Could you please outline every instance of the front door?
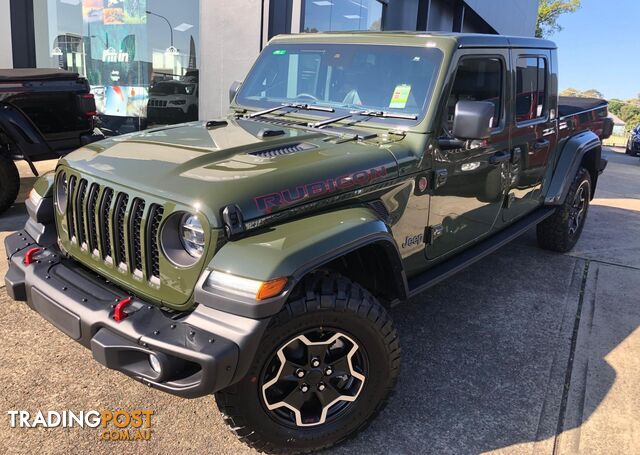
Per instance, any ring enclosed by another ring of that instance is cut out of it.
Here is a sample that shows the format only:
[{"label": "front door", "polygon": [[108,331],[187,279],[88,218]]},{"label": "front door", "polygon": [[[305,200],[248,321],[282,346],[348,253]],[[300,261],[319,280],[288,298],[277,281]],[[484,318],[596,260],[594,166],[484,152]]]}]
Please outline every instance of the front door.
[{"label": "front door", "polygon": [[507,87],[508,52],[495,50],[489,55],[480,51],[469,50],[461,54],[453,79],[451,90],[443,116],[442,135],[451,137],[455,106],[458,101],[490,101],[496,105],[492,135],[488,140],[468,141],[462,148],[451,150],[436,149],[433,153],[434,188],[430,206],[426,254],[429,260],[455,251],[467,244],[475,241],[489,233],[498,217],[504,200],[506,173],[510,157],[509,140],[509,130],[506,126],[507,116],[505,98]]},{"label": "front door", "polygon": [[502,217],[504,222],[510,222],[530,212],[542,203],[542,187],[551,153],[556,147],[556,110],[555,95],[550,93],[551,58],[548,50],[535,51],[528,49],[514,50],[512,52],[513,82],[515,105],[515,110],[511,124],[512,160],[509,164],[508,192]]}]

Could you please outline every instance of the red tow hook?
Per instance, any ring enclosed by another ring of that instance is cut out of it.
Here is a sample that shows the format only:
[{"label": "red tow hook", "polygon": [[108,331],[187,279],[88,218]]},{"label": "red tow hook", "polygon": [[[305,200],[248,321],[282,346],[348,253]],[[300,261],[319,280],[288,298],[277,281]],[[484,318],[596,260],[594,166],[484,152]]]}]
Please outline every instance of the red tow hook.
[{"label": "red tow hook", "polygon": [[34,255],[35,255],[41,251],[42,251],[42,249],[38,247],[31,247],[26,253],[24,257],[24,264],[28,266],[34,262]]},{"label": "red tow hook", "polygon": [[117,322],[120,322],[125,319],[128,315],[124,310],[126,306],[128,306],[132,301],[132,297],[126,297],[118,302],[115,307],[113,319]]}]

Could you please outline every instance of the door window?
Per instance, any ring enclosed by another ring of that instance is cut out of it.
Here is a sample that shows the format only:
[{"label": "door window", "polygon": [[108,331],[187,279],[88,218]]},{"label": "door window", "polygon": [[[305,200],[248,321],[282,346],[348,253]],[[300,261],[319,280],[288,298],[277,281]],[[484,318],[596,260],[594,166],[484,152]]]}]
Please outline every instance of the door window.
[{"label": "door window", "polygon": [[495,106],[495,112],[492,127],[497,127],[500,123],[502,115],[503,73],[503,64],[501,59],[489,57],[472,57],[461,60],[458,67],[453,87],[447,103],[447,128],[450,132],[453,127],[453,120],[456,105],[458,101],[485,101],[492,102]]},{"label": "door window", "polygon": [[548,97],[547,88],[547,68],[546,59],[539,57],[520,57],[517,61],[516,88],[516,121],[520,123],[544,117],[547,109],[546,102]]}]

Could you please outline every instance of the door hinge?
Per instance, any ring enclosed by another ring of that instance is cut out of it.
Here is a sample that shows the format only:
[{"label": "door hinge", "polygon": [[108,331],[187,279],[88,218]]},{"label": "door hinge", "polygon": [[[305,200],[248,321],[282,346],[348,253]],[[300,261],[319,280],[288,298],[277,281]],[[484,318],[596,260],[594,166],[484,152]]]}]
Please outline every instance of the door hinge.
[{"label": "door hinge", "polygon": [[444,232],[444,228],[442,224],[436,224],[438,225],[428,226],[425,231],[425,243],[432,246],[435,242]]}]

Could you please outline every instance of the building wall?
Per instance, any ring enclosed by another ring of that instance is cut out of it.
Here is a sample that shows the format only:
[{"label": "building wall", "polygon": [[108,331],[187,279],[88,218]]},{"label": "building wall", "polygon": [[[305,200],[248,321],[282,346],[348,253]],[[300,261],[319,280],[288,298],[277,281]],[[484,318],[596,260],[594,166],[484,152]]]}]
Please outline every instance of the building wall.
[{"label": "building wall", "polygon": [[199,119],[206,120],[214,118],[226,112],[229,104],[228,89],[234,80],[243,80],[260,51],[262,40],[262,17],[264,13],[262,0],[246,0],[218,1],[200,0],[200,21],[201,27],[200,46],[200,55]]},{"label": "building wall", "polygon": [[496,30],[499,34],[521,36],[534,36],[538,5],[538,0],[466,0],[467,4]]},{"label": "building wall", "polygon": [[13,68],[11,29],[10,10],[10,0],[0,0],[0,68]]}]

